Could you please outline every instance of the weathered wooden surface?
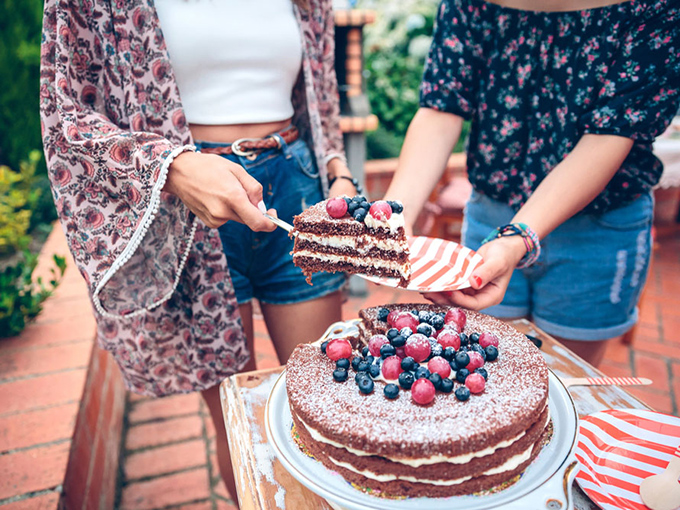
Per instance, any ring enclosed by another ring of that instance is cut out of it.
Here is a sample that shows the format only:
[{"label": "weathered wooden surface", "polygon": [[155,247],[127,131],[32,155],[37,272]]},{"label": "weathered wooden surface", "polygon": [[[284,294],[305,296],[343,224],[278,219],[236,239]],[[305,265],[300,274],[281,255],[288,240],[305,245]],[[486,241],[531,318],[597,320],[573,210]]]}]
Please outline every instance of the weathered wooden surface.
[{"label": "weathered wooden surface", "polygon": [[[264,414],[267,397],[282,368],[278,368],[235,375],[222,382],[221,391],[225,421],[227,429],[241,508],[245,510],[289,509],[296,510],[332,510],[328,503],[297,482],[282,466],[267,443]],[[603,374],[557,343],[548,335],[526,320],[513,321],[513,326],[522,332],[535,336],[544,342],[541,349],[550,368],[560,377],[595,377]],[[584,416],[603,409],[620,408],[648,408],[622,388],[611,386],[584,386],[569,388],[580,416]],[[575,507],[579,510],[593,510],[597,508],[574,483]]]}]

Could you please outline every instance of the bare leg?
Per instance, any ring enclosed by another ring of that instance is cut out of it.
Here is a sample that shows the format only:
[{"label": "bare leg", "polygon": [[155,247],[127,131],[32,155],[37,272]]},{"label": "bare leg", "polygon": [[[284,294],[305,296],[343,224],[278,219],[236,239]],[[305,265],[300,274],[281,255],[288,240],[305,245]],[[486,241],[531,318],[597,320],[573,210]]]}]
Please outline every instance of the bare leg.
[{"label": "bare leg", "polygon": [[262,310],[265,321],[280,362],[285,363],[296,346],[301,343],[307,343],[317,340],[326,330],[330,324],[342,320],[342,293],[338,291],[329,295],[309,301],[287,305],[277,305],[261,303]]},{"label": "bare leg", "polygon": [[595,367],[598,367],[603,360],[607,345],[610,340],[594,341],[581,341],[571,340],[555,337],[559,342]]},{"label": "bare leg", "polygon": [[[210,412],[216,431],[216,444],[217,458],[220,472],[233,501],[238,505],[238,499],[226,432],[221,404],[219,394],[219,384],[201,392],[202,396]],[[239,306],[244,328],[246,334],[248,347],[251,353],[251,358],[242,371],[248,371],[255,370],[255,355],[253,347],[253,332],[252,305],[248,303]]]}]

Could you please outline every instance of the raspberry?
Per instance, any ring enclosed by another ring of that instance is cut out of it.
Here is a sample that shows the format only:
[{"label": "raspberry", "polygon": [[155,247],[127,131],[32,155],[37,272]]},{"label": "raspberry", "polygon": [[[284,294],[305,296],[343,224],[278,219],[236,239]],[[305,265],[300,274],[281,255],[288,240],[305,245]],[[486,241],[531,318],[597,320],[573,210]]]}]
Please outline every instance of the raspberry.
[{"label": "raspberry", "polygon": [[339,197],[334,197],[336,198],[329,199],[326,204],[326,209],[329,215],[333,218],[338,219],[343,217],[347,213],[348,207],[347,202],[343,198]]},{"label": "raspberry", "polygon": [[458,350],[460,347],[460,338],[458,333],[452,330],[445,330],[447,329],[441,331],[437,337],[437,341],[441,344],[443,348],[452,347],[454,350]]},{"label": "raspberry", "polygon": [[406,354],[405,352],[405,348],[403,347],[397,347],[396,350],[396,355],[400,358],[402,359],[408,356]]},{"label": "raspberry", "polygon": [[390,356],[383,361],[382,367],[382,371],[383,377],[387,380],[398,380],[399,375],[402,371],[401,366],[401,359],[396,356]]},{"label": "raspberry", "polygon": [[401,312],[394,320],[393,328],[401,330],[407,326],[414,334],[418,327],[419,323],[417,318],[412,314],[408,312]]},{"label": "raspberry", "polygon": [[369,340],[368,346],[371,354],[376,357],[380,357],[380,348],[384,345],[389,343],[387,336],[383,335],[373,335]]},{"label": "raspberry", "polygon": [[404,347],[406,355],[412,357],[418,363],[428,358],[431,352],[430,344],[426,336],[419,334],[414,334],[408,338],[405,347]]},{"label": "raspberry", "polygon": [[415,380],[411,388],[411,395],[414,402],[421,405],[427,405],[433,401],[435,394],[435,388],[431,381],[425,378]]},{"label": "raspberry", "polygon": [[445,324],[455,324],[459,331],[463,331],[464,327],[466,323],[466,316],[464,312],[459,308],[451,308],[446,314],[444,320]]},{"label": "raspberry", "polygon": [[428,364],[428,368],[431,373],[435,373],[439,374],[443,378],[448,378],[451,372],[451,368],[448,361],[441,357],[437,356],[429,360]]},{"label": "raspberry", "polygon": [[483,332],[479,337],[479,344],[482,348],[486,348],[487,346],[492,345],[498,348],[499,342],[499,338],[492,333],[488,332]]},{"label": "raspberry", "polygon": [[484,360],[478,352],[474,351],[468,352],[470,360],[468,364],[465,368],[467,368],[470,372],[474,372],[475,369],[480,368],[484,365]]},{"label": "raspberry", "polygon": [[386,201],[378,200],[371,205],[369,211],[370,215],[377,220],[384,221],[389,220],[392,214],[392,209],[390,205]]},{"label": "raspberry", "polygon": [[326,354],[331,360],[336,361],[343,358],[349,358],[352,352],[352,348],[350,342],[345,339],[334,339],[328,342],[326,349]]},{"label": "raspberry", "polygon": [[472,373],[465,379],[465,386],[469,389],[471,393],[476,394],[482,393],[485,388],[485,379],[481,374],[477,373]]}]

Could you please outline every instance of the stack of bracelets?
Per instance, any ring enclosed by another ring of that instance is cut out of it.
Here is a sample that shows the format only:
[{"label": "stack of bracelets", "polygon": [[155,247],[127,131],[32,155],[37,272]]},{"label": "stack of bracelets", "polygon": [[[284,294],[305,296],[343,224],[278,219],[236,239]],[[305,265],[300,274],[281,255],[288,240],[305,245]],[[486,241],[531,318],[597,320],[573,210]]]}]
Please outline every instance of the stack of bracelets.
[{"label": "stack of bracelets", "polygon": [[498,227],[487,236],[481,243],[484,244],[500,237],[513,236],[517,235],[521,236],[525,244],[527,252],[517,265],[517,268],[522,269],[526,268],[534,264],[539,257],[541,252],[541,248],[538,236],[529,226],[523,223],[514,223]]}]

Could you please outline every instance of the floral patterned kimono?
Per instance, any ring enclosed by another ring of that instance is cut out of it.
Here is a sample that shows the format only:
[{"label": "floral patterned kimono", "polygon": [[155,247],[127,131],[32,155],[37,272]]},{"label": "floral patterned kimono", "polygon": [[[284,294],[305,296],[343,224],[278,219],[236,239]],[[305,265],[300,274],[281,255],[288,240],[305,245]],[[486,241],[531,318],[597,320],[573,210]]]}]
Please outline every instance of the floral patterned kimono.
[{"label": "floral patterned kimono", "polygon": [[[207,389],[240,369],[249,358],[238,309],[217,230],[207,228],[177,198],[162,191],[172,159],[193,146],[153,0],[46,0],[42,42],[40,103],[45,154],[57,210],[77,266],[87,282],[97,318],[99,344],[115,356],[130,391],[155,396]],[[322,185],[327,189],[326,162],[343,155],[334,60],[333,19],[330,0],[312,0],[309,10],[294,9],[300,26],[304,54],[301,72],[293,93],[294,121],[313,150],[321,170]]]}]

